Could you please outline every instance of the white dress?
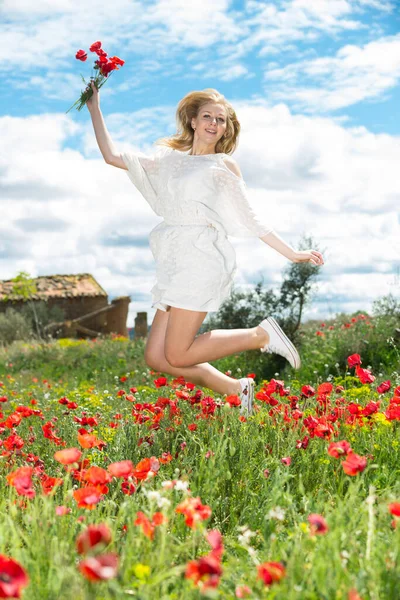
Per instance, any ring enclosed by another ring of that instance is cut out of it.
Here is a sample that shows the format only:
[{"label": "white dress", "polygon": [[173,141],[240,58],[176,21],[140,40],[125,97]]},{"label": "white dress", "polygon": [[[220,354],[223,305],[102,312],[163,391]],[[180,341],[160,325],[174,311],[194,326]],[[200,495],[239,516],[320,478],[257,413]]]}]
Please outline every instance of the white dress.
[{"label": "white dress", "polygon": [[152,307],[166,311],[169,306],[204,312],[216,311],[229,295],[237,268],[235,251],[227,236],[250,237],[260,237],[272,231],[271,227],[260,220],[250,205],[244,180],[233,173],[225,164],[226,154],[193,155],[164,146],[159,146],[151,157],[140,153],[125,152],[120,154],[128,170],[128,176],[150,205],[154,212],[164,219],[151,232],[149,238],[150,247],[156,263],[156,281],[151,290],[153,302]]}]

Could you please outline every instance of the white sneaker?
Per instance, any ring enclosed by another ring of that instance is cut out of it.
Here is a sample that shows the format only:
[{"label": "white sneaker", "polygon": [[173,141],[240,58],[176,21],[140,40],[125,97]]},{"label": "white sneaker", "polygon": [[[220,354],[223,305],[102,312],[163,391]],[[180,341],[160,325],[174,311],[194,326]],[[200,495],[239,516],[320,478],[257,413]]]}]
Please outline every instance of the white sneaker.
[{"label": "white sneaker", "polygon": [[285,334],[273,317],[268,317],[259,324],[269,334],[270,338],[269,342],[261,350],[261,352],[276,353],[286,358],[292,367],[296,369],[299,369],[301,365],[300,357],[295,347]]},{"label": "white sneaker", "polygon": [[255,386],[253,378],[240,378],[239,381],[242,387],[242,391],[240,395],[241,405],[240,413],[241,415],[245,414],[249,415],[253,414],[253,410],[254,388]]}]

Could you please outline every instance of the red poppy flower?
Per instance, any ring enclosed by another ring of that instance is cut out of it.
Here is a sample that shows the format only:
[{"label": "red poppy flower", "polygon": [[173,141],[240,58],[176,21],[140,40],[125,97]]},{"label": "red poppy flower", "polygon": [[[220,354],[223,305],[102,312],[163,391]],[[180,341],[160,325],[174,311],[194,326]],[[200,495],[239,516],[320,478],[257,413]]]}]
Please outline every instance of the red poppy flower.
[{"label": "red poppy flower", "polygon": [[155,385],[157,388],[168,385],[167,384],[167,378],[165,377],[160,377],[153,381]]},{"label": "red poppy flower", "polygon": [[81,447],[89,449],[89,448],[98,447],[101,449],[105,446],[106,446],[106,443],[98,439],[95,435],[87,433],[87,432],[84,433],[78,432],[77,438],[79,443]]},{"label": "red poppy flower", "polygon": [[79,563],[79,569],[86,578],[91,581],[98,581],[111,579],[116,576],[118,565],[118,556],[115,554],[105,554],[94,557],[87,557]]},{"label": "red poppy flower", "polygon": [[382,394],[390,390],[391,386],[391,384],[390,380],[389,380],[382,382],[377,388],[377,392],[380,394]]},{"label": "red poppy flower", "polygon": [[65,443],[61,438],[56,436],[54,431],[55,427],[54,422],[53,424],[50,420],[49,422],[45,423],[42,427],[43,434],[46,439],[50,439],[52,441],[57,445],[65,445]]},{"label": "red poppy flower", "polygon": [[107,524],[103,523],[98,525],[89,525],[86,530],[79,534],[76,540],[76,546],[78,554],[84,554],[90,549],[97,545],[102,544],[106,545],[110,543],[111,539],[111,532]]},{"label": "red poppy flower", "polygon": [[18,413],[11,413],[7,418],[4,424],[7,428],[11,429],[18,426],[21,422],[22,420],[22,416]]},{"label": "red poppy flower", "polygon": [[356,589],[353,588],[349,590],[348,595],[348,600],[362,600]]},{"label": "red poppy flower", "polygon": [[241,402],[240,398],[236,394],[227,396],[225,400],[231,407],[236,406],[240,406]]},{"label": "red poppy flower", "polygon": [[121,477],[126,478],[132,475],[134,467],[132,461],[128,460],[123,460],[123,461],[112,463],[107,467],[108,471],[115,477]]},{"label": "red poppy flower", "polygon": [[297,440],[296,444],[296,448],[298,449],[302,449],[306,450],[309,444],[309,442],[310,438],[307,436],[303,436],[305,437],[301,440]]},{"label": "red poppy flower", "polygon": [[334,458],[338,458],[347,454],[352,451],[351,448],[350,443],[345,440],[340,440],[342,441],[332,442],[330,443],[328,449],[328,454]]},{"label": "red poppy flower", "polygon": [[136,487],[134,483],[132,482],[124,481],[121,485],[121,491],[126,495],[131,495],[135,493],[136,491]]},{"label": "red poppy flower", "polygon": [[353,354],[347,358],[347,360],[349,367],[354,367],[354,366],[362,364],[361,358],[359,354]]},{"label": "red poppy flower", "polygon": [[281,458],[282,465],[283,464],[287,466],[289,466],[291,463],[291,457],[285,457]]},{"label": "red poppy flower", "polygon": [[57,506],[55,510],[57,516],[63,516],[72,512],[72,509],[63,505],[61,506]]},{"label": "red poppy flower", "polygon": [[89,510],[93,510],[98,502],[101,500],[102,495],[96,487],[92,486],[86,486],[88,487],[81,488],[73,492],[73,495],[78,504],[78,508],[85,508]]},{"label": "red poppy flower", "polygon": [[83,453],[79,449],[75,448],[69,448],[55,452],[54,456],[55,460],[59,462],[64,465],[71,464],[78,461]]},{"label": "red poppy flower", "polygon": [[88,482],[92,485],[95,486],[99,485],[102,486],[110,482],[112,478],[111,474],[104,469],[100,467],[96,466],[91,466],[86,472],[83,479]]},{"label": "red poppy flower", "polygon": [[325,394],[329,395],[333,390],[333,386],[332,384],[328,382],[324,382],[318,386],[318,394]]},{"label": "red poppy flower", "polygon": [[246,585],[240,585],[235,587],[235,597],[241,599],[246,598],[252,594],[252,590]]},{"label": "red poppy flower", "polygon": [[257,566],[258,578],[262,580],[265,585],[270,585],[281,580],[285,576],[286,572],[285,568],[283,564],[279,562],[266,562]]},{"label": "red poppy flower", "polygon": [[356,366],[356,374],[360,381],[364,384],[371,383],[375,380],[375,376],[373,376],[370,370],[361,368],[362,367]]},{"label": "red poppy flower", "polygon": [[389,405],[387,410],[385,413],[386,418],[390,421],[396,420],[400,420],[400,405],[391,405],[393,404]]},{"label": "red poppy flower", "polygon": [[316,514],[310,514],[308,518],[310,525],[310,533],[313,535],[317,534],[322,535],[327,533],[329,529],[325,519],[322,515]]},{"label": "red poppy flower", "polygon": [[211,516],[212,512],[211,508],[207,505],[203,505],[201,502],[200,497],[187,497],[175,508],[175,512],[185,515],[185,523],[189,528],[194,528],[197,521],[206,520]]},{"label": "red poppy flower", "polygon": [[9,437],[4,440],[4,445],[7,450],[11,451],[16,450],[20,450],[24,445],[25,444],[23,439],[15,433],[11,433]]},{"label": "red poppy flower", "polygon": [[116,56],[114,56],[109,58],[109,61],[115,64],[115,65],[122,66],[125,64],[125,61]]},{"label": "red poppy flower", "polygon": [[201,588],[205,590],[208,588],[215,588],[219,585],[219,580],[222,574],[222,568],[219,560],[211,554],[210,554],[197,559],[188,562],[185,573],[185,578],[192,579],[195,585],[200,585]]},{"label": "red poppy flower", "polygon": [[49,476],[47,474],[43,474],[40,480],[40,481],[44,495],[49,495],[53,490],[54,488],[59,486],[63,484],[63,479]]},{"label": "red poppy flower", "polygon": [[315,389],[310,385],[304,385],[301,389],[301,394],[306,397],[311,397],[315,395]]},{"label": "red poppy flower", "polygon": [[89,47],[90,52],[97,52],[101,47],[101,41],[98,41],[94,43]]},{"label": "red poppy flower", "polygon": [[161,458],[160,456],[159,461],[163,464],[167,464],[174,459],[170,452],[163,452]]},{"label": "red poppy flower", "polygon": [[153,475],[157,473],[159,469],[159,461],[155,456],[150,458],[146,458],[142,460],[138,463],[134,469],[133,474],[136,478],[140,480],[144,480]]},{"label": "red poppy flower", "polygon": [[148,518],[142,511],[138,511],[137,513],[137,517],[134,522],[134,525],[143,527],[142,528],[143,534],[150,539],[153,539],[155,527]]},{"label": "red poppy flower", "polygon": [[217,558],[221,559],[223,552],[224,552],[223,539],[220,531],[215,529],[208,532],[206,538],[212,549],[211,554]]},{"label": "red poppy flower", "polygon": [[134,521],[134,525],[143,527],[141,528],[145,536],[152,540],[154,537],[155,528],[160,525],[166,522],[167,518],[160,512],[156,512],[153,516],[151,522],[148,518],[142,511],[138,511],[136,520]]},{"label": "red poppy flower", "polygon": [[8,474],[6,478],[9,484],[14,487],[19,495],[25,496],[32,499],[35,495],[35,491],[33,488],[32,475],[34,470],[33,467],[24,466],[20,467],[13,472]]},{"label": "red poppy flower", "polygon": [[344,471],[347,475],[354,476],[358,473],[362,472],[366,468],[367,464],[367,459],[351,451],[347,456],[347,458],[342,462],[342,466]]},{"label": "red poppy flower", "polygon": [[400,502],[395,502],[388,505],[389,512],[394,516],[399,517],[400,517]]},{"label": "red poppy flower", "polygon": [[197,424],[193,423],[188,425],[188,429],[191,431],[196,431],[197,429]]},{"label": "red poppy flower", "polygon": [[0,554],[0,598],[20,598],[21,596],[22,589],[28,585],[29,581],[28,575],[22,566],[16,561],[11,558]]}]

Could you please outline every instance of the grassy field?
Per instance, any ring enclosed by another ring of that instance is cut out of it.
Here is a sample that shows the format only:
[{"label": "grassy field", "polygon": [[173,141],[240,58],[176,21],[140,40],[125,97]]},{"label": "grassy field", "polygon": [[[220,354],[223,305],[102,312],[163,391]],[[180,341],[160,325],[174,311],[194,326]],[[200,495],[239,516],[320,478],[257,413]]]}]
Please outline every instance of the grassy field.
[{"label": "grassy field", "polygon": [[398,600],[400,596],[400,464],[400,353],[394,335],[396,321],[357,316],[303,327],[301,347],[303,366],[300,372],[253,351],[212,363],[234,377],[252,375],[256,382],[256,413],[248,418],[240,415],[237,396],[220,397],[187,381],[151,371],[143,362],[143,342],[114,337],[87,341],[61,340],[45,344],[16,342],[0,351],[1,450],[0,597],[21,597],[27,600],[152,599],[238,598],[286,600]]}]

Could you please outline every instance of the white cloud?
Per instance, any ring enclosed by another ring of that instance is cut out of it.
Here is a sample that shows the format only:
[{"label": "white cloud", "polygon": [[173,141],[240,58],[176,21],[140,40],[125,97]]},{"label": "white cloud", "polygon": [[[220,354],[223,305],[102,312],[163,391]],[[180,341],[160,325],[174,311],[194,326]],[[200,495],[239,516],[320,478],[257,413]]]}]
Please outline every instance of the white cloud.
[{"label": "white cloud", "polygon": [[[112,3],[97,4],[95,10],[92,0],[81,0],[77,3],[70,0],[36,0],[33,4],[26,0],[3,0],[0,9],[0,50],[2,57],[0,69],[9,73],[9,83],[14,86],[23,85],[26,79],[28,84],[41,68],[49,71],[48,79],[55,81],[57,73],[66,74],[75,67],[75,53],[80,48],[85,48],[93,42],[100,39],[107,51],[113,54],[120,52],[127,61],[124,67],[124,76],[133,75],[137,81],[146,75],[149,64],[148,56],[152,57],[152,69],[171,75],[178,72],[185,76],[189,67],[204,62],[206,52],[207,64],[216,69],[216,74],[223,74],[224,70],[230,70],[232,78],[236,68],[241,75],[248,66],[237,61],[252,58],[256,48],[260,56],[296,48],[296,41],[316,41],[322,34],[329,35],[366,27],[362,21],[351,19],[352,15],[362,16],[365,8],[372,6],[385,10],[387,4],[376,0],[311,0],[286,0],[279,6],[270,2],[248,2],[242,10],[235,10],[229,0],[157,0],[151,3],[144,1],[116,0]],[[36,85],[42,87],[43,93],[48,93],[45,74],[39,73]],[[189,48],[195,49],[194,56],[181,54]]]},{"label": "white cloud", "polygon": [[[371,100],[380,97],[400,82],[400,34],[369,42],[362,47],[354,45],[347,45],[341,48],[334,57],[321,57],[290,64],[282,68],[269,70],[264,74],[269,91],[272,86],[271,96],[276,99],[288,99],[298,109],[313,111],[326,112],[355,104],[363,100]],[[307,84],[303,85],[306,78]]]},{"label": "white cloud", "polygon": [[[279,235],[295,248],[302,233],[312,235],[325,257],[318,294],[309,315],[326,314],[327,308],[319,300],[326,296],[338,312],[354,300],[354,308],[367,310],[374,298],[392,290],[392,272],[400,254],[398,211],[398,166],[400,162],[400,139],[393,136],[373,134],[364,128],[347,129],[332,119],[293,115],[284,104],[271,107],[259,102],[233,102],[243,129],[236,157],[244,175],[252,202],[263,219],[272,223]],[[0,233],[2,256],[0,275],[2,279],[13,277],[19,270],[25,269],[34,274],[91,272],[111,296],[130,294],[132,298],[128,323],[132,326],[137,310],[147,310],[151,321],[150,292],[155,276],[153,257],[145,241],[149,232],[159,221],[122,170],[106,165],[102,160],[90,125],[78,125],[65,115],[54,114],[20,118],[2,117],[0,124],[3,151],[0,155],[0,180],[2,203],[7,203],[7,222],[3,221]],[[264,276],[267,283],[278,288],[287,260],[260,241],[230,238],[237,251],[238,273],[236,283],[254,283]],[[118,151],[128,147],[150,151],[144,125],[154,113],[166,131],[173,132],[174,107],[159,106],[127,115],[119,114],[106,116],[107,125]],[[82,139],[82,153],[67,147],[70,135]],[[155,130],[150,133],[154,141],[161,133]]]}]

